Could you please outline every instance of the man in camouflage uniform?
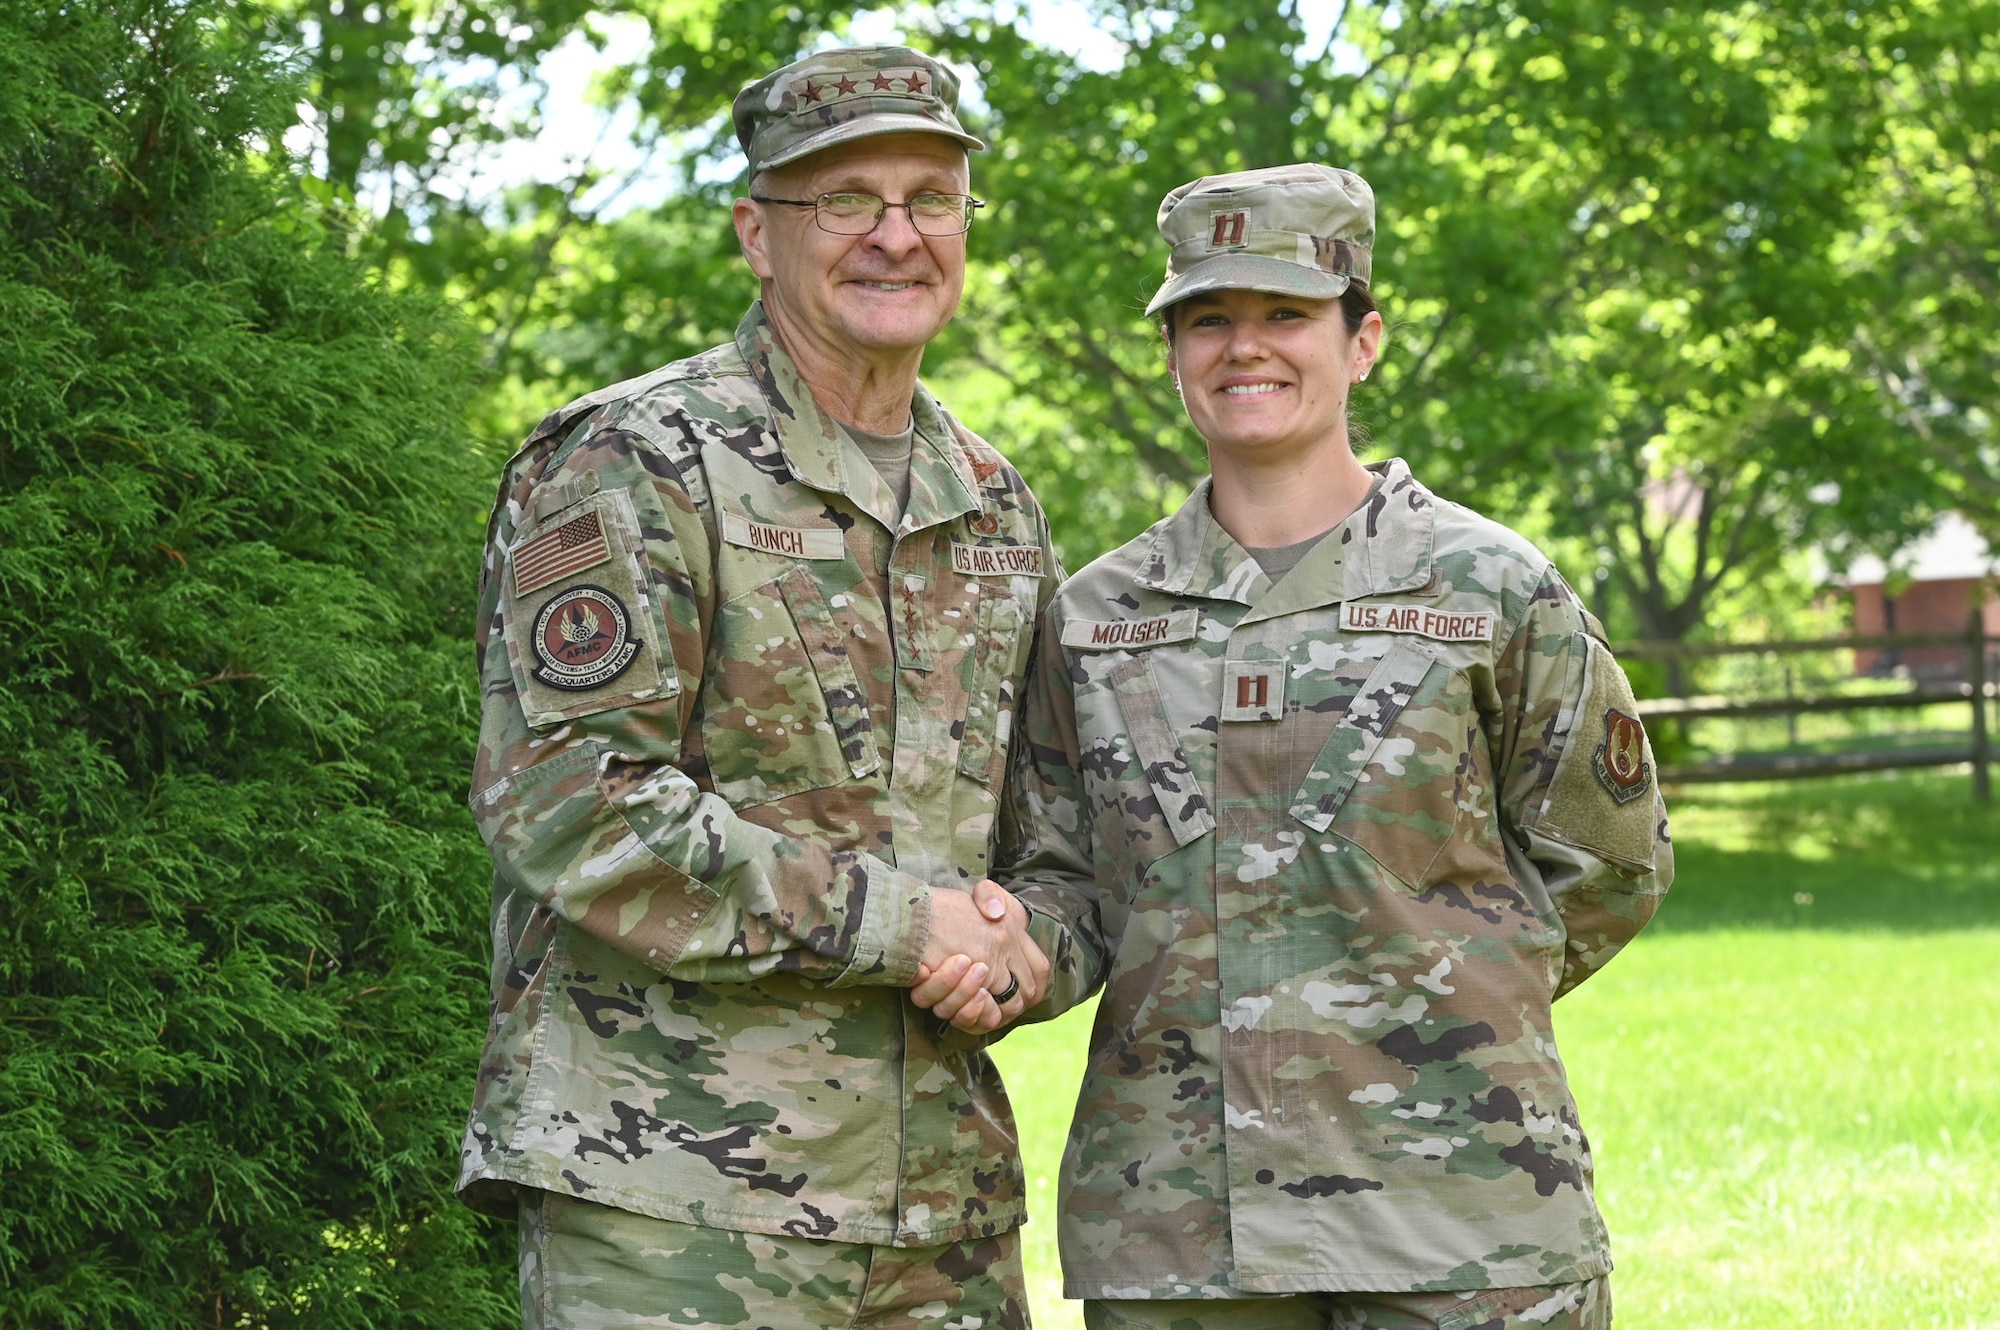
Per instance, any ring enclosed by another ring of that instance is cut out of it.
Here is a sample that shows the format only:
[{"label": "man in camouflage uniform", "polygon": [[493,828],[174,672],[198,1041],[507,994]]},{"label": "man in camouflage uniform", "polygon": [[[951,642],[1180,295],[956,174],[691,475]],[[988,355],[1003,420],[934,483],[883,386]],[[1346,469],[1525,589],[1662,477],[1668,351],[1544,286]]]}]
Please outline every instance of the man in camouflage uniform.
[{"label": "man in camouflage uniform", "polygon": [[[1027,859],[1002,877],[1031,907],[1044,948],[1059,958],[1043,1018],[1106,986],[1062,1173],[1061,1240],[1067,1289],[1093,1326],[1169,1328],[1602,1326],[1609,1323],[1607,1237],[1592,1196],[1592,1160],[1555,1046],[1550,1004],[1601,966],[1650,919],[1671,877],[1671,855],[1650,752],[1630,692],[1595,623],[1541,552],[1510,531],[1428,491],[1398,459],[1356,473],[1361,505],[1303,550],[1248,550],[1218,521],[1206,480],[1178,512],[1066,582],[1046,616],[1017,759]],[[1368,273],[1373,197],[1353,173],[1298,166],[1215,177],[1171,195],[1160,219],[1175,259],[1150,313],[1190,299],[1179,338],[1211,315],[1201,293],[1232,289],[1314,297],[1273,317],[1313,319]],[[1266,376],[1336,402],[1371,366],[1375,344],[1346,341],[1336,381]],[[1261,331],[1217,324],[1252,348]]]},{"label": "man in camouflage uniform", "polygon": [[1048,968],[1016,905],[983,918],[968,893],[990,865],[1016,693],[1037,617],[1059,575],[1043,515],[1013,468],[946,414],[915,379],[924,346],[957,308],[972,209],[954,76],[933,60],[900,47],[818,53],[745,88],[734,109],[752,180],[734,222],[761,291],[730,344],[581,398],[543,421],[508,466],[490,531],[482,597],[483,724],[471,803],[495,863],[493,1017],[459,1182],[469,1204],[519,1218],[526,1326],[1026,1326],[1016,1229],[1024,1220],[1021,1172],[1006,1095],[986,1055],[907,1000],[920,971],[976,989],[992,1024],[1038,997]]}]

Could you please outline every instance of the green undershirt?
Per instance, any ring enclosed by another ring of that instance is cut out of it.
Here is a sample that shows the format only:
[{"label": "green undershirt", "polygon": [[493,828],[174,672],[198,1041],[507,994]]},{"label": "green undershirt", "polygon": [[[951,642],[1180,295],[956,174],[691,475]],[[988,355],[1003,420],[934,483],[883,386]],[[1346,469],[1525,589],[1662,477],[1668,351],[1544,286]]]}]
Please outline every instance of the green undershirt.
[{"label": "green undershirt", "polygon": [[867,432],[849,425],[842,426],[867,458],[896,498],[896,515],[899,519],[907,507],[910,490],[910,471],[914,440],[914,420],[910,426],[898,434],[883,435]]}]

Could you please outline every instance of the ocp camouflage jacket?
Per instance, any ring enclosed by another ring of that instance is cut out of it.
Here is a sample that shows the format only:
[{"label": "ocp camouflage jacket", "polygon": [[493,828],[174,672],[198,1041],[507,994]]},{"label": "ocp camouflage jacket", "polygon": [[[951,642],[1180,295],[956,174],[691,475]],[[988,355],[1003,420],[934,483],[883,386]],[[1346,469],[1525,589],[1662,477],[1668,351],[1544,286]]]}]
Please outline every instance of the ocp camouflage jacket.
[{"label": "ocp camouflage jacket", "polygon": [[1046,615],[1016,774],[1025,859],[1009,873],[1058,967],[1045,1017],[1106,983],[1063,1168],[1060,1231],[1068,1297],[1167,1298],[1328,1290],[1443,1290],[1574,1282],[1609,1269],[1605,1233],[1592,1196],[1591,1157],[1553,1040],[1551,1002],[1613,955],[1654,913],[1672,869],[1649,749],[1625,680],[1591,621],[1545,557],[1508,530],[1433,496],[1392,460],[1373,496],[1276,585],[1210,515],[1205,483],[1178,513],[1069,580]]},{"label": "ocp camouflage jacket", "polygon": [[548,417],[508,466],[491,528],[481,601],[483,721],[471,802],[494,860],[493,1015],[459,1181],[468,1203],[511,1214],[512,1184],[547,1189],[666,1219],[848,1241],[924,1245],[1001,1232],[1023,1222],[1021,1176],[1008,1104],[990,1060],[906,1000],[929,927],[929,884],[966,888],[989,869],[1015,699],[1037,615],[1059,577],[1043,515],[1016,472],[919,389],[907,513],[854,444],[817,406],[755,305],[730,344],[583,398]]}]

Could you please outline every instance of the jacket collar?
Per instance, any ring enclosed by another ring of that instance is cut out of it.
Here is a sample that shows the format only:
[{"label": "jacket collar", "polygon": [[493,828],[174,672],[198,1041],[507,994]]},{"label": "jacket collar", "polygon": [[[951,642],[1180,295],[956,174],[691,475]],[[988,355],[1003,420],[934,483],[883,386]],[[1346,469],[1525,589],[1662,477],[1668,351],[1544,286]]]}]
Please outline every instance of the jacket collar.
[{"label": "jacket collar", "polygon": [[784,463],[794,478],[822,492],[842,494],[901,533],[947,522],[979,507],[975,474],[936,399],[919,382],[912,396],[912,414],[915,427],[909,501],[899,525],[890,522],[893,500],[871,464],[833,418],[820,406],[772,328],[760,300],[753,303],[735,331],[736,347],[770,406],[770,422]]},{"label": "jacket collar", "polygon": [[1253,608],[1245,621],[1367,597],[1417,589],[1433,581],[1436,498],[1412,476],[1404,460],[1393,458],[1367,466],[1383,480],[1367,501],[1315,546],[1275,591],[1252,556],[1213,518],[1209,505],[1211,480],[1205,478],[1179,510],[1158,527],[1135,580],[1140,586],[1174,596],[1235,601]]}]

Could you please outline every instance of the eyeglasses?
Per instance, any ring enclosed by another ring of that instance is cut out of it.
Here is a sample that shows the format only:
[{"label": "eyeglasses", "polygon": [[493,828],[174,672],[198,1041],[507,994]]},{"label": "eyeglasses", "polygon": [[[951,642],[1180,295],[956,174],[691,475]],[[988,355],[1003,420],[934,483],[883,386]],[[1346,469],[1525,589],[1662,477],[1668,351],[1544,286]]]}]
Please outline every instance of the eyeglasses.
[{"label": "eyeglasses", "polygon": [[755,202],[815,209],[815,221],[823,231],[844,235],[865,235],[874,231],[889,208],[904,208],[916,232],[933,237],[957,235],[969,230],[975,211],[986,204],[970,195],[926,193],[917,195],[903,203],[889,203],[874,194],[841,192],[823,194],[812,200],[792,200],[750,195]]}]

